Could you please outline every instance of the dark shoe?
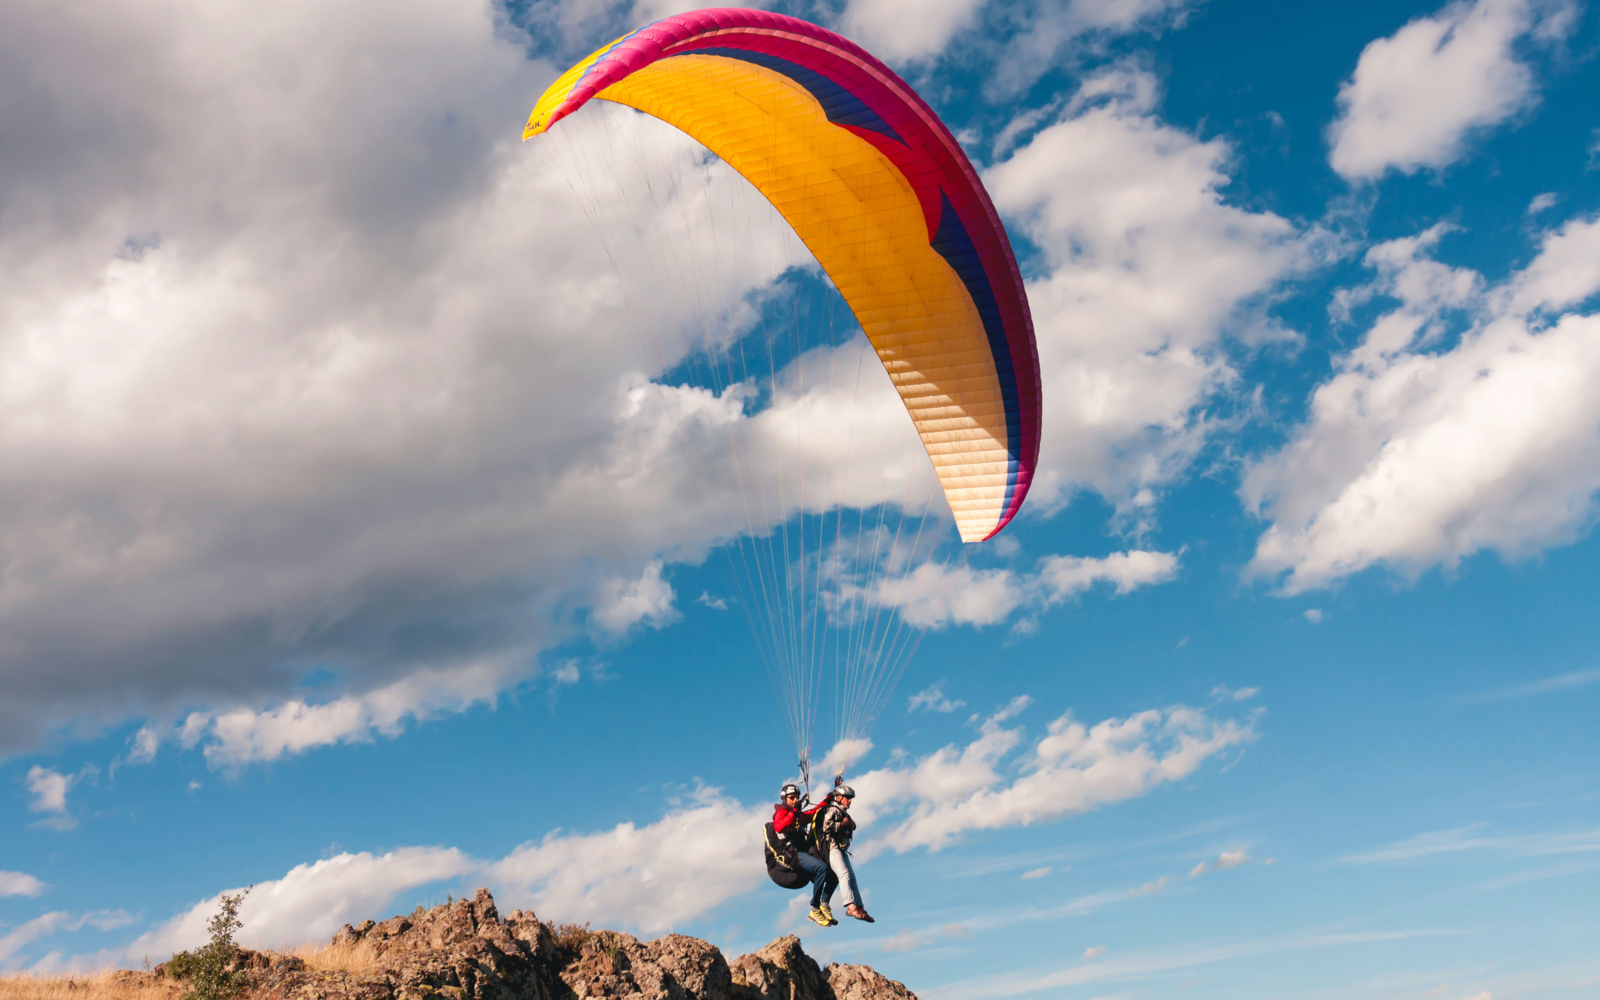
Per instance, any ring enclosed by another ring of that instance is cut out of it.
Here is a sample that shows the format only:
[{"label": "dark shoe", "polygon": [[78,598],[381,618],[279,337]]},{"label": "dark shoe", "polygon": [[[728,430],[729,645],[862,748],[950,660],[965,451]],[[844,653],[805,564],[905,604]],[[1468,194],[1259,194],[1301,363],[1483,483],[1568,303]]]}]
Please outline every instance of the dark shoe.
[{"label": "dark shoe", "polygon": [[864,909],[857,904],[850,904],[846,909],[846,914],[858,920],[870,923],[876,922]]}]

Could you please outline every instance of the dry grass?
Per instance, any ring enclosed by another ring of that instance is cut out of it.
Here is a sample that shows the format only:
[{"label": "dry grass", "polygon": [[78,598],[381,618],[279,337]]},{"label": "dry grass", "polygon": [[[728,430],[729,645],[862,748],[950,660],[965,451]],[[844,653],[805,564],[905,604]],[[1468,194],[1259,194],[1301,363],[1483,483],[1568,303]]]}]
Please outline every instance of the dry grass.
[{"label": "dry grass", "polygon": [[589,930],[589,922],[580,925],[573,923],[552,925],[552,931],[556,947],[574,957],[581,953],[585,944],[598,933]]},{"label": "dry grass", "polygon": [[[286,953],[304,961],[311,971],[343,971],[358,975],[369,972],[376,966],[378,957],[373,948],[364,941],[352,944],[336,942],[325,945],[305,944],[291,949]],[[1,994],[0,1000],[9,1000]]]},{"label": "dry grass", "polygon": [[[176,1000],[182,994],[185,984],[166,978],[150,982],[143,977],[125,977],[121,983],[112,979],[118,970],[108,969],[97,972],[62,975],[38,975],[30,973],[0,974],[0,1000]],[[375,966],[377,957],[368,944],[306,944],[286,952],[303,960],[311,971],[342,971],[357,975],[367,973]]]},{"label": "dry grass", "polygon": [[0,1000],[173,1000],[182,992],[179,984],[165,980],[150,984],[141,979],[128,982],[114,982],[113,977],[117,970],[66,975],[37,975],[27,972],[0,975]]}]

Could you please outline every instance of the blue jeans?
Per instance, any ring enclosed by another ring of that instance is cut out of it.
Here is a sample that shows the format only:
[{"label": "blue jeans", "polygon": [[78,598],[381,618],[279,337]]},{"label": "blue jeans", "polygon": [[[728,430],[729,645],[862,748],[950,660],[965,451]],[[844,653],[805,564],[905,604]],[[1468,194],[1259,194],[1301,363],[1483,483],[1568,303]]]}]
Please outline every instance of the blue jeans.
[{"label": "blue jeans", "polygon": [[848,853],[837,847],[831,847],[830,852],[830,866],[838,881],[844,887],[843,902],[845,907],[859,903],[861,899],[856,877]]},{"label": "blue jeans", "polygon": [[810,878],[813,886],[811,904],[813,910],[822,904],[825,898],[830,899],[837,884],[837,880],[829,865],[807,852],[802,851],[798,853],[798,863]]}]

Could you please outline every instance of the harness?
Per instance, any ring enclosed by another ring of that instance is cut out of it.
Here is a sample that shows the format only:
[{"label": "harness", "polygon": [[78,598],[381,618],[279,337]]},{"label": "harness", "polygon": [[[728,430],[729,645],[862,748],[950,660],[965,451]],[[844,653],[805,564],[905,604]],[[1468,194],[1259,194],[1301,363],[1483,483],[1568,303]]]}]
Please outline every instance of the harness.
[{"label": "harness", "polygon": [[788,863],[786,851],[780,849],[778,845],[774,844],[771,829],[771,824],[766,824],[763,829],[767,847],[779,867],[792,870],[796,870],[795,866]]},{"label": "harness", "polygon": [[828,793],[812,815],[810,827],[808,832],[811,842],[817,851],[821,853],[824,840],[823,835],[823,828],[824,818],[829,808],[832,804],[832,794]]}]

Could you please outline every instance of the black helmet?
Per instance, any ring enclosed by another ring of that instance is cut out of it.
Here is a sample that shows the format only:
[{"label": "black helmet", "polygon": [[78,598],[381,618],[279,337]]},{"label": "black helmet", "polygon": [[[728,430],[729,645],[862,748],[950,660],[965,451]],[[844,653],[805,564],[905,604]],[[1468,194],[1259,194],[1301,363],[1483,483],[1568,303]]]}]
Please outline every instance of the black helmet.
[{"label": "black helmet", "polygon": [[791,794],[796,796],[800,795],[800,790],[798,785],[791,781],[783,784],[780,790],[780,799],[784,798]]},{"label": "black helmet", "polygon": [[835,789],[834,794],[838,797],[853,799],[856,796],[852,786],[842,784]]}]

